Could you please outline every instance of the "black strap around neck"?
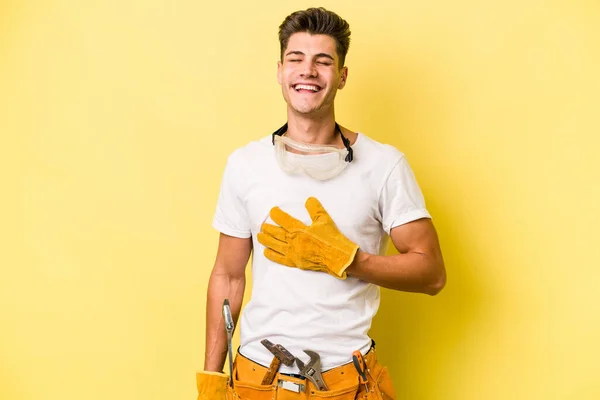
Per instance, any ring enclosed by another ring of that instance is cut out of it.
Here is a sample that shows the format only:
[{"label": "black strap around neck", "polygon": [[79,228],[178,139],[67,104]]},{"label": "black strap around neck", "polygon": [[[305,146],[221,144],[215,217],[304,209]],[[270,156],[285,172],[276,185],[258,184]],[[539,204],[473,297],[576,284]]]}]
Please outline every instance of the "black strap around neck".
[{"label": "black strap around neck", "polygon": [[[344,136],[337,122],[335,124],[336,131],[340,134],[343,143],[348,152],[347,156],[345,158],[345,162],[353,162],[353,150],[350,144],[350,140]],[[275,136],[282,136],[287,130],[288,126],[287,121],[282,127],[275,131],[272,135],[272,140],[273,146],[275,143]]]}]

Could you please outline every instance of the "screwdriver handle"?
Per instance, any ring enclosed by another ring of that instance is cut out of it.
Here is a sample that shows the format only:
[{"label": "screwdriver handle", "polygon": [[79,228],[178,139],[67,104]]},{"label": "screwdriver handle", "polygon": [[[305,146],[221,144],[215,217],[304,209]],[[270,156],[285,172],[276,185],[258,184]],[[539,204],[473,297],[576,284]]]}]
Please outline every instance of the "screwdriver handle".
[{"label": "screwdriver handle", "polygon": [[365,366],[364,360],[361,353],[357,350],[358,351],[354,351],[352,355],[353,363],[356,369],[359,374],[360,383],[365,384],[366,384],[367,380],[365,369],[364,364]]}]

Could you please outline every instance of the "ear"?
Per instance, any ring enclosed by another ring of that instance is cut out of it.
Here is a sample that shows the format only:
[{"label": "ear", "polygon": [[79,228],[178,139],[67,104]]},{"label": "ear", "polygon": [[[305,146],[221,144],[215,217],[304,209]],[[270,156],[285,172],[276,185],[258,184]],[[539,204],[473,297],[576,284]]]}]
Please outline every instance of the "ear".
[{"label": "ear", "polygon": [[346,83],[348,75],[348,67],[346,66],[344,66],[341,71],[340,74],[340,82],[338,86],[338,89],[343,89]]},{"label": "ear", "polygon": [[277,64],[277,80],[280,85],[282,84],[282,65],[281,61],[278,61]]}]

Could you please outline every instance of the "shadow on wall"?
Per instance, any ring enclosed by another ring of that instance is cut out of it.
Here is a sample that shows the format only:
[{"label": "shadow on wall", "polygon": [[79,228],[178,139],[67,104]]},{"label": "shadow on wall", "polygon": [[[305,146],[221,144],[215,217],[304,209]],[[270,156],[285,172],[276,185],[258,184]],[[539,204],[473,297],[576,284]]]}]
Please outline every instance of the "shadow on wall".
[{"label": "shadow on wall", "polygon": [[[435,82],[439,77],[433,76],[422,66],[379,65],[377,73],[357,81],[358,98],[368,100],[360,105],[361,113],[359,125],[371,128],[375,123],[384,132],[374,132],[372,137],[396,147],[406,154],[416,174],[425,196],[427,205],[439,235],[448,276],[447,286],[436,297],[381,289],[381,305],[370,332],[377,345],[379,358],[390,370],[398,398],[445,398],[442,385],[450,371],[455,372],[468,345],[470,331],[481,316],[483,289],[479,278],[474,273],[478,257],[472,243],[476,243],[460,229],[461,217],[448,205],[455,203],[460,195],[436,186],[436,181],[444,176],[444,187],[460,188],[461,176],[444,175],[443,165],[429,156],[444,152],[439,148],[446,141],[428,142],[427,132],[435,132],[448,140],[455,130],[452,119],[451,93],[444,93],[444,82]],[[398,254],[390,241],[388,254]],[[378,101],[372,101],[375,95]]]}]

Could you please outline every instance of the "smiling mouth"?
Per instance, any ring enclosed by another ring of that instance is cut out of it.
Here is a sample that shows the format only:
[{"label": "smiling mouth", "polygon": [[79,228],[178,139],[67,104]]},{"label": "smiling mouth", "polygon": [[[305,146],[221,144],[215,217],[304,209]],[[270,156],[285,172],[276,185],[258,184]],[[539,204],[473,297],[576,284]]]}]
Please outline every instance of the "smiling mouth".
[{"label": "smiling mouth", "polygon": [[301,84],[297,84],[293,86],[294,90],[295,90],[300,93],[315,93],[320,91],[321,87],[314,85]]}]

